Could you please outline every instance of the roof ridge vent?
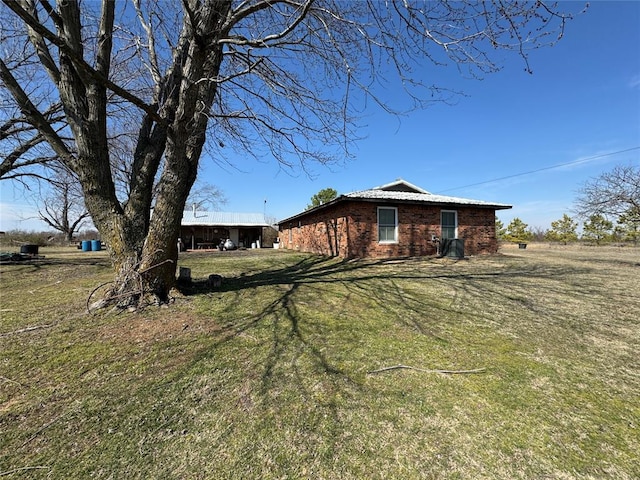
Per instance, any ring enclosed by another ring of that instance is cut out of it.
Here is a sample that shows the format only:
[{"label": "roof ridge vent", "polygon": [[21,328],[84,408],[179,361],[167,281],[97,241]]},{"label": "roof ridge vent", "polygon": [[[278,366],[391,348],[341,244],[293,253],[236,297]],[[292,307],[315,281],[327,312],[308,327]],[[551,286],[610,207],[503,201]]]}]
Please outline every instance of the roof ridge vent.
[{"label": "roof ridge vent", "polygon": [[393,191],[413,193],[429,194],[431,193],[411,183],[400,178],[395,181],[378,187],[373,188],[373,190]]}]

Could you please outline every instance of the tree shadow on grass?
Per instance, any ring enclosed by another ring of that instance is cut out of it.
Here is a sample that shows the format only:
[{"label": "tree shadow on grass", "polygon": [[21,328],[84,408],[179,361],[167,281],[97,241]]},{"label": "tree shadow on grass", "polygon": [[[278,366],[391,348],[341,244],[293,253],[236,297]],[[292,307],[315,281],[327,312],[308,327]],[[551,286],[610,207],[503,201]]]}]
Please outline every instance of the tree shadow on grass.
[{"label": "tree shadow on grass", "polygon": [[[486,292],[488,302],[498,301],[501,296],[522,308],[536,309],[535,301],[528,303],[522,300],[531,281],[555,281],[589,271],[587,267],[541,265],[534,262],[498,260],[492,263],[454,262],[438,259],[420,258],[346,261],[329,257],[307,256],[293,264],[225,278],[219,288],[210,287],[206,281],[195,281],[191,287],[189,295],[214,294],[233,297],[225,300],[229,307],[216,315],[225,320],[220,339],[199,353],[200,359],[213,358],[217,348],[242,336],[255,338],[254,347],[262,352],[253,356],[254,391],[258,390],[262,403],[277,404],[282,397],[292,396],[302,399],[307,408],[306,413],[315,418],[315,429],[334,431],[333,448],[338,444],[341,428],[341,399],[357,398],[367,392],[366,372],[379,366],[374,364],[357,366],[357,360],[344,361],[350,354],[350,341],[370,341],[370,338],[358,338],[372,333],[348,328],[337,338],[331,321],[350,314],[349,304],[360,302],[378,313],[375,318],[382,318],[421,335],[429,336],[438,342],[448,342],[439,322],[453,321],[459,317],[461,311],[455,297],[468,295],[481,296]],[[453,291],[451,298],[434,297],[428,294],[434,285],[444,292]],[[236,305],[253,301],[251,308],[238,310]],[[313,415],[314,411],[324,411],[324,421]],[[360,322],[363,318],[341,318],[345,322]],[[321,314],[309,313],[316,304]],[[429,284],[424,290],[420,284],[425,282]],[[373,361],[371,355],[362,361]],[[510,291],[513,299],[505,298]]]},{"label": "tree shadow on grass", "polygon": [[[534,296],[540,293],[530,288],[537,283],[563,284],[581,294],[588,295],[597,291],[601,286],[575,283],[574,279],[594,271],[589,266],[541,264],[537,262],[495,262],[486,264],[429,257],[417,257],[371,260],[343,260],[335,258],[310,255],[291,265],[223,279],[221,286],[214,287],[206,280],[195,281],[182,292],[186,295],[194,295],[215,293],[236,295],[238,303],[243,301],[240,293],[270,287],[280,287],[280,295],[260,312],[228,327],[239,334],[254,326],[265,318],[280,315],[290,322],[293,333],[299,332],[298,323],[300,319],[296,307],[296,293],[301,286],[317,289],[319,295],[336,293],[330,288],[323,288],[324,285],[338,285],[344,296],[352,301],[367,301],[375,303],[380,310],[387,312],[401,324],[423,334],[433,334],[433,319],[439,315],[456,313],[455,296],[464,295],[486,296],[488,301],[508,300],[514,298],[524,299],[530,294]],[[453,297],[443,303],[442,298],[406,292],[406,282],[418,284],[425,282],[447,288],[453,292]]]},{"label": "tree shadow on grass", "polygon": [[[186,295],[219,294],[236,296],[228,313],[232,318],[234,304],[245,301],[241,293],[274,287],[278,288],[278,296],[257,313],[235,320],[226,326],[227,338],[240,334],[256,326],[267,317],[290,324],[290,338],[296,338],[315,354],[326,372],[334,370],[325,357],[318,355],[322,350],[301,337],[300,326],[301,319],[297,307],[297,294],[302,286],[316,290],[318,295],[335,295],[336,290],[350,302],[366,301],[372,303],[397,322],[421,334],[437,336],[434,329],[434,320],[457,312],[456,297],[464,295],[485,296],[488,302],[518,299],[519,307],[535,309],[535,297],[528,302],[527,297],[541,294],[530,287],[535,283],[563,284],[581,294],[588,295],[598,290],[600,285],[576,284],[572,280],[593,270],[587,266],[542,264],[535,262],[496,262],[486,264],[426,257],[397,259],[363,260],[342,260],[335,258],[309,255],[293,264],[249,274],[243,274],[224,279],[219,287],[212,287],[207,280],[195,281],[183,291]],[[419,285],[422,281],[452,291],[452,296],[444,301],[441,297],[408,292],[406,286],[408,282]]]}]

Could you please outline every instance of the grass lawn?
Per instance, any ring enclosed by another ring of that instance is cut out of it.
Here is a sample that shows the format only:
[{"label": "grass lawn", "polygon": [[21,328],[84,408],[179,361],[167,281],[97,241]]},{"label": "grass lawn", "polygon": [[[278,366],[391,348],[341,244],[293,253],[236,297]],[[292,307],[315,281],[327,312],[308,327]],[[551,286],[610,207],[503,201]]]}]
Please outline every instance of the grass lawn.
[{"label": "grass lawn", "polygon": [[[86,312],[87,299],[94,288],[112,277],[106,253],[40,249],[45,259],[35,264],[0,265],[0,476],[8,478],[101,479],[628,479],[640,479],[640,248],[554,247],[530,244],[526,251],[506,246],[500,255],[458,261],[431,258],[351,262],[278,250],[259,250],[181,254],[180,265],[191,268],[194,283],[165,308],[150,308],[141,313]],[[205,279],[214,272],[225,277],[219,289],[208,288]],[[433,370],[478,370],[474,373],[441,374]],[[414,367],[380,370],[399,365]]]}]

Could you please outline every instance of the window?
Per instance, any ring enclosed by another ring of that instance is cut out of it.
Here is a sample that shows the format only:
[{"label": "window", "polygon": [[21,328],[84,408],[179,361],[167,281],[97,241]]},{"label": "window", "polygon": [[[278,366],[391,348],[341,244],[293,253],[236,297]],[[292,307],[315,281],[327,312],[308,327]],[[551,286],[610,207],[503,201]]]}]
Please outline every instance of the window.
[{"label": "window", "polygon": [[452,239],[457,238],[457,211],[453,211],[441,210],[441,239]]},{"label": "window", "polygon": [[393,243],[397,242],[397,208],[391,207],[378,207],[378,241],[381,243]]}]

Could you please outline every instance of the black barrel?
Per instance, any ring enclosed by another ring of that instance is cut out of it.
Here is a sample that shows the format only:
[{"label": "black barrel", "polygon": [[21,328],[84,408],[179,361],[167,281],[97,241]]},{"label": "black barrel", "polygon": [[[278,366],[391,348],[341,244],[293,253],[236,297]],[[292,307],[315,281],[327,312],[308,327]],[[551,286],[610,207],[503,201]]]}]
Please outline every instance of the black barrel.
[{"label": "black barrel", "polygon": [[35,244],[25,244],[21,246],[20,251],[21,254],[37,255],[39,250],[39,246]]}]

